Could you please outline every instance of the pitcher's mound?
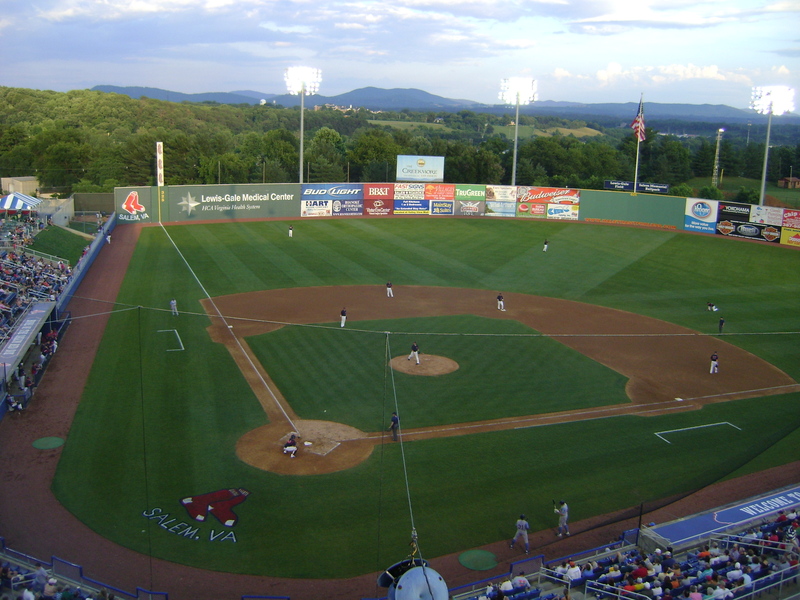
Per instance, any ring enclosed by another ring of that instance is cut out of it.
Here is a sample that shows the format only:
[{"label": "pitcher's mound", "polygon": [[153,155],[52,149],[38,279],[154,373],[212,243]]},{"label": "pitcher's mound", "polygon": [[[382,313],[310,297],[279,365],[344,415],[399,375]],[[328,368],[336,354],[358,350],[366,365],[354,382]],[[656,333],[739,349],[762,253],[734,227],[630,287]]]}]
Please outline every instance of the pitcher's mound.
[{"label": "pitcher's mound", "polygon": [[430,376],[441,375],[453,372],[459,369],[458,363],[446,357],[426,354],[420,354],[420,363],[418,366],[413,358],[407,361],[407,355],[399,356],[391,359],[390,364],[393,369],[408,374]]}]

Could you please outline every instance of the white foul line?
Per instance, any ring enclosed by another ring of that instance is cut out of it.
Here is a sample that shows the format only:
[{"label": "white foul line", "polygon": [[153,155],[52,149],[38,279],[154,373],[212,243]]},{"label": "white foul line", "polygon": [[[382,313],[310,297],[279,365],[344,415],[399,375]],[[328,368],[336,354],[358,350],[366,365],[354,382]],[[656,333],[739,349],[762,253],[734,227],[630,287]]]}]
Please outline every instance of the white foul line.
[{"label": "white foul line", "polygon": [[677,432],[692,430],[723,425],[727,425],[741,431],[742,429],[728,422],[719,422],[715,423],[691,427],[677,429],[664,431],[660,432],[656,432],[655,435],[670,445],[672,443],[660,434],[667,434]]},{"label": "white foul line", "polygon": [[173,332],[177,338],[180,348],[174,349],[168,349],[165,351],[184,351],[185,349],[182,343],[182,341],[177,330],[173,329],[169,329],[167,330],[158,330],[158,332]]}]

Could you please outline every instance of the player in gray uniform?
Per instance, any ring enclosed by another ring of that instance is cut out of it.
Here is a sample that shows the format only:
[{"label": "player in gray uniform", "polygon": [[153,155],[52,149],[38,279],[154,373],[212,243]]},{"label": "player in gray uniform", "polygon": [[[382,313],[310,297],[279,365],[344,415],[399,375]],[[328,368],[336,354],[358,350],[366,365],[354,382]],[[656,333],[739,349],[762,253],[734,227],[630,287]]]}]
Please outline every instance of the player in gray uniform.
[{"label": "player in gray uniform", "polygon": [[341,318],[341,322],[340,327],[345,327],[345,324],[347,316],[347,312],[345,307],[344,306],[340,313]]},{"label": "player in gray uniform", "polygon": [[569,508],[565,501],[561,500],[558,508],[554,508],[554,512],[559,515],[558,527],[558,531],[557,536],[562,538],[562,533],[564,533],[568,536],[570,536],[568,525]]},{"label": "player in gray uniform", "polygon": [[525,548],[525,553],[529,554],[529,544],[528,535],[529,525],[524,514],[521,514],[515,525],[516,531],[514,538],[510,541],[510,548],[513,549],[516,541],[521,538],[523,540]]},{"label": "player in gray uniform", "polygon": [[710,373],[713,374],[718,373],[719,369],[718,363],[719,359],[718,355],[715,350],[710,357],[711,364],[710,365]]},{"label": "player in gray uniform", "polygon": [[178,316],[177,303],[175,298],[171,299],[169,303],[171,311],[171,315]]}]

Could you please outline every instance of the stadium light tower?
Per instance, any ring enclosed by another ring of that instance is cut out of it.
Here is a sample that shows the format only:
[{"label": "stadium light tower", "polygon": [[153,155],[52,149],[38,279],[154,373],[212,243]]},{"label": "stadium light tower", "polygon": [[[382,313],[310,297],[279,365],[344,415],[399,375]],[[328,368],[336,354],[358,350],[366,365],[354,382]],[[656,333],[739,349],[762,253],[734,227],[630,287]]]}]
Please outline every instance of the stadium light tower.
[{"label": "stadium light tower", "polygon": [[768,115],[768,122],[765,151],[763,166],[759,205],[763,205],[765,196],[771,125],[773,114],[780,115],[794,110],[794,90],[785,86],[768,86],[764,87],[754,87],[752,92],[751,107],[759,113]]},{"label": "stadium light tower", "polygon": [[499,97],[507,104],[516,106],[514,139],[512,173],[511,185],[516,185],[517,152],[518,144],[519,112],[520,105],[526,105],[537,100],[537,82],[531,78],[517,77],[501,79],[501,89]]},{"label": "stadium light tower", "polygon": [[712,179],[712,186],[716,188],[719,183],[719,169],[720,147],[722,135],[726,129],[720,127],[717,134],[716,147]]},{"label": "stadium light tower", "polygon": [[288,67],[285,72],[285,80],[289,94],[296,95],[300,95],[301,104],[300,111],[300,145],[299,168],[299,183],[303,184],[304,141],[304,99],[305,95],[312,95],[318,92],[321,81],[321,72],[318,68],[296,66],[294,67]]}]

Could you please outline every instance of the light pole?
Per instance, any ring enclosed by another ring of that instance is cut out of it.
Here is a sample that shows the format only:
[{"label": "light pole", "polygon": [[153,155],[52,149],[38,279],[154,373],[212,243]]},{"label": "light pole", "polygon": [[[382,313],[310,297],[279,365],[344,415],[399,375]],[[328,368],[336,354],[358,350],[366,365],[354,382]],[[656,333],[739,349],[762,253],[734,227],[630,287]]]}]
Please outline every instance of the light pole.
[{"label": "light pole", "polygon": [[716,188],[719,183],[719,168],[720,148],[722,133],[726,130],[723,128],[719,128],[717,134],[716,147],[712,179],[712,186]]},{"label": "light pole", "polygon": [[516,109],[513,154],[512,174],[511,185],[516,185],[517,151],[518,145],[519,111],[520,104],[526,105],[537,100],[537,82],[531,78],[517,77],[501,79],[501,89],[499,97],[507,104],[515,105]]},{"label": "light pole", "polygon": [[754,87],[752,92],[751,107],[759,113],[768,115],[768,123],[760,193],[759,204],[763,206],[765,196],[771,124],[773,114],[780,115],[794,110],[794,90],[785,86],[767,86],[765,87]]},{"label": "light pole", "polygon": [[304,99],[305,95],[311,95],[317,93],[321,80],[321,70],[310,67],[301,67],[297,66],[287,68],[285,72],[285,80],[289,94],[296,95],[300,95],[301,104],[300,109],[300,145],[299,168],[299,183],[303,184],[304,140]]}]

